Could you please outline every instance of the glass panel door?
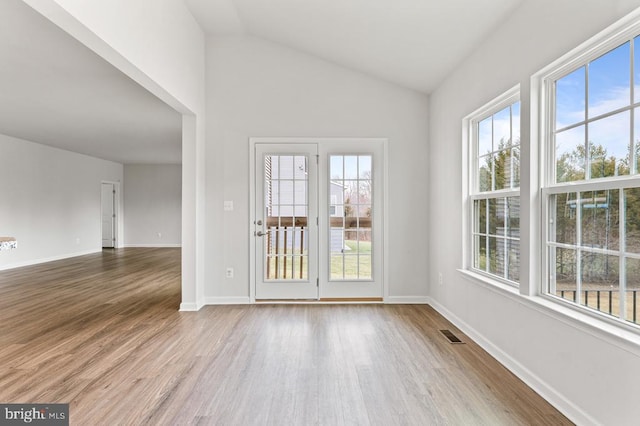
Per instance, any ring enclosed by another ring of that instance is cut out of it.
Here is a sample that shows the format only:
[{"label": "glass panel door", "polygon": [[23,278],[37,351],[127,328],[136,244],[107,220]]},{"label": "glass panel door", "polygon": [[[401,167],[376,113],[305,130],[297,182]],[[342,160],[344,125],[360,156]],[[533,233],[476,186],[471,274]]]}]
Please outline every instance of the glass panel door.
[{"label": "glass panel door", "polygon": [[326,142],[320,145],[320,206],[320,299],[343,299],[382,300],[383,296],[383,231],[382,175],[384,146],[382,140],[359,140],[355,141]]},{"label": "glass panel door", "polygon": [[269,281],[280,280],[308,280],[308,239],[304,239],[308,231],[308,158],[304,155],[266,155],[264,159],[265,163],[265,176],[264,180],[265,190],[266,227],[265,250],[265,280]]},{"label": "glass panel door", "polygon": [[262,240],[256,243],[257,276],[256,283],[256,299],[314,299],[318,297],[317,270],[317,188],[316,145],[269,144],[256,146],[256,224],[255,237]]},{"label": "glass panel door", "polygon": [[330,254],[330,264],[329,281],[357,280],[372,280],[372,199],[373,181],[371,171],[372,155],[340,155],[329,155],[329,186],[330,202],[329,206],[330,236],[329,248]]}]

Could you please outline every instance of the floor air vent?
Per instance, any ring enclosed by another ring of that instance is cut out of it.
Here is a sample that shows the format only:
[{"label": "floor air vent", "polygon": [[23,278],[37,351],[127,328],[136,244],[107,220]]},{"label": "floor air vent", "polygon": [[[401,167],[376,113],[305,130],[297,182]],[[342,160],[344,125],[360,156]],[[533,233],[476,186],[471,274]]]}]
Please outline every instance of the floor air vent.
[{"label": "floor air vent", "polygon": [[441,333],[448,339],[450,343],[457,344],[464,344],[464,342],[463,342],[449,330],[440,330]]}]

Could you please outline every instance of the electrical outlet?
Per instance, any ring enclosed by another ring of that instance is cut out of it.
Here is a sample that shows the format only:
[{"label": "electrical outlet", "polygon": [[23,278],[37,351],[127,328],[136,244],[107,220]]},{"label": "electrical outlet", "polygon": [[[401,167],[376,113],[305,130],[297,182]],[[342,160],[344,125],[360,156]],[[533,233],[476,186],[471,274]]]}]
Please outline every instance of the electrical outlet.
[{"label": "electrical outlet", "polygon": [[224,201],[224,211],[233,211],[234,209],[233,201]]},{"label": "electrical outlet", "polygon": [[79,237],[75,239],[77,240],[75,241],[76,245],[79,245],[80,243],[80,238]]},{"label": "electrical outlet", "polygon": [[443,276],[442,272],[439,272],[438,277],[438,281],[439,285],[443,285]]},{"label": "electrical outlet", "polygon": [[162,234],[163,233],[159,232],[157,234],[158,239],[161,239],[162,238]]},{"label": "electrical outlet", "polygon": [[234,269],[231,267],[227,267],[226,270],[225,274],[226,278],[233,278],[234,276]]}]

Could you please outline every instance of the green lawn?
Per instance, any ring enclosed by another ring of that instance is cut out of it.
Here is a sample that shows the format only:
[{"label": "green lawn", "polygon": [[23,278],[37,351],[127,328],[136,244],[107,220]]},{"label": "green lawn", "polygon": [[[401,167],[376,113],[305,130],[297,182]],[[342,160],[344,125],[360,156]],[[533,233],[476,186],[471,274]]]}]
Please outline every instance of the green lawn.
[{"label": "green lawn", "polygon": [[345,245],[351,250],[345,250],[344,253],[335,253],[331,255],[331,279],[371,279],[372,275],[371,270],[371,241],[366,241],[346,240]]}]

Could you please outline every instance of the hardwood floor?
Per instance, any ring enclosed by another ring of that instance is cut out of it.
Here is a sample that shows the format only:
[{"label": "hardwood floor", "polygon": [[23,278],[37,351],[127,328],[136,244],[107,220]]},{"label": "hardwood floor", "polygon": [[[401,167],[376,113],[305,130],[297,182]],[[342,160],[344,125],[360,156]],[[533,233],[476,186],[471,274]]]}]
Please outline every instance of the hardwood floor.
[{"label": "hardwood floor", "polygon": [[[197,312],[177,312],[180,301],[180,249],[135,249],[117,250],[34,266],[0,272],[0,402],[70,403],[70,424],[87,425],[149,424],[282,425],[368,425],[561,425],[571,423],[432,309],[422,305],[280,305],[208,306]],[[438,332],[447,327],[468,344],[452,345]]]}]

